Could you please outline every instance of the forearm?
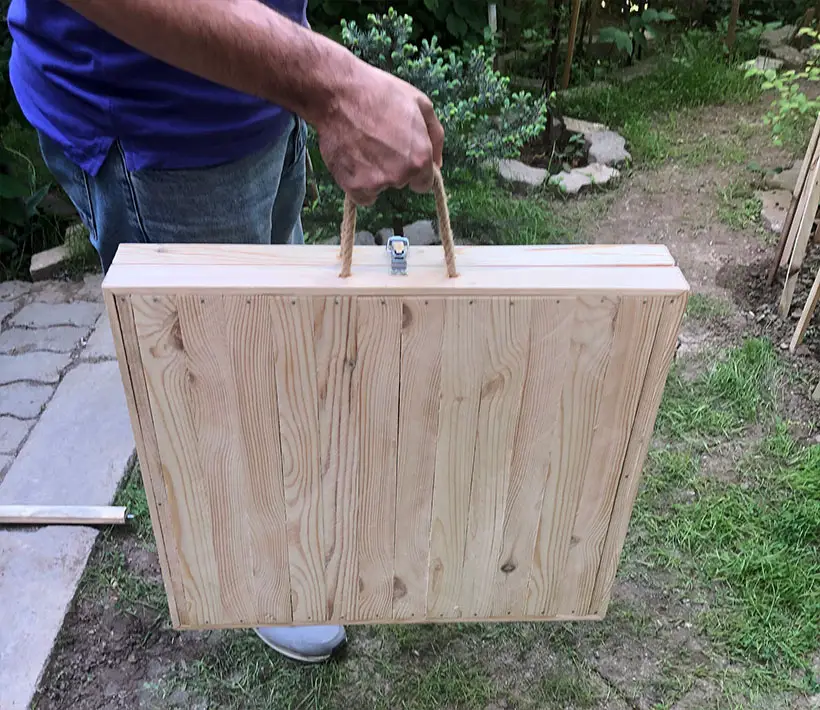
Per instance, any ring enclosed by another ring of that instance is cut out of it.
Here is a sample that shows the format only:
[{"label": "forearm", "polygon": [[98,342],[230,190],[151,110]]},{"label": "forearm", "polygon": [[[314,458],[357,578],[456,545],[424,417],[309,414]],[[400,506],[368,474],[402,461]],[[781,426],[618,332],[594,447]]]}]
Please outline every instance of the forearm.
[{"label": "forearm", "polygon": [[297,113],[311,123],[319,125],[332,110],[335,99],[344,91],[357,59],[340,45],[291,21],[256,0],[62,0],[70,7],[121,40],[169,64],[240,91],[255,95]]}]

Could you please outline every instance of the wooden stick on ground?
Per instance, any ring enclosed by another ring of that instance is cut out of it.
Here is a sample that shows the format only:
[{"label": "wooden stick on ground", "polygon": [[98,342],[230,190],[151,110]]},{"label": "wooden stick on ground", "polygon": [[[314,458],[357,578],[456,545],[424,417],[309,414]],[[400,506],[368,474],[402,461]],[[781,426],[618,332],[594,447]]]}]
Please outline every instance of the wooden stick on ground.
[{"label": "wooden stick on ground", "polygon": [[802,341],[813,315],[817,305],[820,300],[820,269],[817,274],[803,310],[799,321],[789,346],[790,351],[793,353]]},{"label": "wooden stick on ground", "polygon": [[65,525],[121,525],[126,523],[126,507],[92,506],[57,506],[35,505],[0,505],[0,525],[44,525],[48,524]]},{"label": "wooden stick on ground", "polygon": [[569,30],[567,56],[561,84],[561,89],[565,90],[568,88],[571,76],[572,63],[574,55],[576,35],[577,34],[578,22],[581,6],[581,0],[573,0],[571,15],[571,22]]},{"label": "wooden stick on ground", "polygon": [[793,232],[792,227],[806,182],[807,175],[815,153],[820,135],[820,112],[818,115],[794,189],[788,213],[781,230],[780,238],[774,259],[768,275],[768,284],[773,285],[779,267],[787,264],[791,256],[791,249],[787,249],[787,243],[793,245],[793,240],[789,239]]},{"label": "wooden stick on ground", "polygon": [[791,306],[794,293],[807,248],[811,230],[820,200],[820,154],[816,154],[810,179],[807,185],[808,198],[804,202],[801,198],[801,205],[795,218],[799,218],[799,226],[796,236],[793,250],[789,264],[785,283],[779,306],[779,312],[782,317],[788,316]]}]

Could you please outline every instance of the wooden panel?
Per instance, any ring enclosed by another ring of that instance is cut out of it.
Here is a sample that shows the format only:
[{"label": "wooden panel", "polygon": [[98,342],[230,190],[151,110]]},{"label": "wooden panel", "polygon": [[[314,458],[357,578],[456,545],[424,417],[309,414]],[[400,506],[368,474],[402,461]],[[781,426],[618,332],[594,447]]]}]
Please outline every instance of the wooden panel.
[{"label": "wooden panel", "polygon": [[464,616],[487,616],[491,615],[495,577],[490,571],[495,569],[502,549],[504,517],[516,429],[518,425],[529,349],[531,303],[527,300],[498,298],[487,300],[488,313],[482,346],[484,370],[474,373],[481,384],[474,463],[471,483],[467,532],[462,573],[463,579],[459,605]]},{"label": "wooden panel", "polygon": [[130,299],[126,297],[117,297],[104,290],[104,296],[136,445],[142,479],[147,501],[169,608],[169,615],[174,626],[178,627],[183,623],[189,623],[188,606],[184,593],[174,533],[169,516],[165,483],[163,479],[154,423],[151,412]]},{"label": "wooden panel", "polygon": [[442,349],[445,303],[442,299],[405,299],[402,306],[401,375],[399,415],[395,540],[395,557],[393,615],[395,619],[426,617],[430,528],[434,475],[436,464],[436,442],[438,431]]},{"label": "wooden panel", "polygon": [[603,551],[601,567],[598,573],[590,606],[591,614],[605,613],[640,482],[642,470],[653,434],[657,412],[660,405],[669,369],[675,352],[678,334],[687,301],[685,297],[664,300],[663,310],[648,365],[639,404],[627,449]]},{"label": "wooden panel", "polygon": [[529,356],[526,365],[521,411],[514,442],[504,518],[502,551],[493,570],[494,590],[492,616],[523,616],[525,599],[546,485],[550,475],[550,460],[559,444],[560,429],[558,425],[561,407],[562,384],[568,370],[573,364],[570,360],[570,339],[565,336],[572,324],[576,303],[574,299],[537,299],[531,306]]},{"label": "wooden panel", "polygon": [[583,479],[583,491],[574,523],[567,564],[561,574],[562,588],[557,613],[586,614],[591,602],[606,534],[629,438],[634,422],[648,363],[653,347],[663,306],[663,299],[622,299],[616,320],[614,339],[600,406],[597,416],[592,450],[585,474],[578,473]]},{"label": "wooden panel", "polygon": [[477,374],[483,371],[484,331],[489,313],[487,300],[449,299],[445,302],[445,320],[442,353],[441,394],[430,540],[430,564],[428,584],[428,614],[433,617],[454,618],[461,616],[460,597],[471,485],[478,421],[481,382]]},{"label": "wooden panel", "polygon": [[284,488],[287,513],[292,610],[294,621],[310,621],[325,618],[327,603],[324,568],[325,564],[320,449],[317,371],[314,344],[314,313],[312,300],[304,298],[270,298],[269,303],[276,349],[275,365]]},{"label": "wooden panel", "polygon": [[549,465],[525,608],[527,614],[535,616],[554,615],[561,586],[560,576],[568,557],[575,515],[583,489],[583,473],[587,468],[592,447],[595,426],[612,344],[617,302],[611,299],[597,299],[578,298],[563,336],[568,342],[568,359],[570,364],[562,384],[560,415],[557,425],[557,446],[550,452]]},{"label": "wooden panel", "polygon": [[106,287],[116,293],[148,294],[160,291],[172,291],[179,294],[215,292],[224,295],[290,295],[330,297],[355,295],[424,297],[445,296],[538,296],[542,297],[631,295],[678,295],[688,291],[688,286],[678,270],[671,267],[609,267],[581,268],[551,267],[513,268],[459,267],[459,278],[448,279],[444,267],[411,269],[412,277],[400,278],[391,275],[387,266],[357,266],[354,262],[353,276],[340,280],[338,265],[301,268],[252,264],[231,266],[209,266],[157,265],[149,267],[113,267],[106,278]]},{"label": "wooden panel", "polygon": [[174,297],[145,297],[136,295],[131,298],[141,356],[154,424],[173,527],[169,532],[177,547],[183,591],[189,605],[187,616],[191,625],[206,625],[218,621],[226,623],[232,618],[223,606],[220,593],[221,585],[214,547],[213,521],[209,501],[209,483],[206,470],[201,466],[199,443],[196,436],[189,391],[190,376],[185,363],[184,345]]},{"label": "wooden panel", "polygon": [[359,413],[357,424],[359,475],[358,503],[359,577],[358,616],[366,618],[390,618],[392,614],[394,563],[394,550],[399,387],[401,373],[400,358],[400,341],[402,309],[400,300],[387,298],[358,298],[357,303],[357,357],[355,375],[359,397]]},{"label": "wooden panel", "polygon": [[356,335],[356,299],[335,297],[314,300],[314,326],[319,405],[319,427],[321,451],[322,500],[327,606],[327,618],[336,621],[355,618],[357,611],[358,579],[358,564],[356,515],[358,496],[358,440],[356,436],[358,413],[358,396],[354,389],[354,370],[357,358]]},{"label": "wooden panel", "polygon": [[33,505],[0,505],[0,525],[68,525],[122,525],[126,523],[126,508],[121,506]]},{"label": "wooden panel", "polygon": [[[339,246],[311,245],[307,249],[302,245],[231,245],[171,244],[124,244],[119,247],[114,263],[116,267],[127,265],[183,265],[192,266],[256,264],[268,266],[338,266]],[[468,246],[458,246],[454,249],[460,267],[486,266],[499,268],[545,266],[557,267],[632,266],[674,266],[674,260],[666,247],[661,245],[591,245]],[[412,246],[411,251],[411,266],[415,268],[440,268],[443,263],[443,252],[441,246]],[[354,250],[353,266],[383,266],[390,261],[384,247],[356,246]]]}]

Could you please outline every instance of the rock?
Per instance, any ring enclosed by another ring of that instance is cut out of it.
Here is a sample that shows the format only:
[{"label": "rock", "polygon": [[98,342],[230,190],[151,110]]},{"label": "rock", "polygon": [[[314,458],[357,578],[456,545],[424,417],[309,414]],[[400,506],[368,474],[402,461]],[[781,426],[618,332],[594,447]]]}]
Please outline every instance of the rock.
[{"label": "rock", "polygon": [[2,321],[14,311],[16,307],[15,303],[11,302],[0,302],[0,324],[2,324]]},{"label": "rock", "polygon": [[548,171],[544,169],[529,166],[517,160],[504,159],[499,161],[498,166],[499,173],[502,178],[511,182],[526,184],[535,187],[542,185],[548,175]]},{"label": "rock", "polygon": [[70,363],[71,357],[69,353],[56,353],[34,352],[23,355],[0,355],[0,385],[21,381],[33,381],[45,383],[58,383],[62,370]]},{"label": "rock", "polygon": [[55,276],[63,267],[69,256],[68,248],[64,245],[60,245],[51,249],[34,254],[31,258],[30,267],[30,274],[33,281],[41,281],[49,279]]},{"label": "rock", "polygon": [[809,58],[799,50],[787,45],[773,47],[769,50],[775,58],[782,61],[785,68],[792,69],[803,69]]},{"label": "rock", "polygon": [[791,193],[784,190],[773,190],[754,193],[761,202],[761,219],[764,226],[767,230],[779,234],[782,229],[790,204],[792,196]]},{"label": "rock", "polygon": [[360,246],[375,246],[376,244],[374,235],[368,231],[360,231],[355,234],[354,240],[354,244]]},{"label": "rock", "polygon": [[33,303],[26,306],[12,318],[11,324],[17,326],[41,328],[59,325],[90,326],[94,324],[102,311],[102,305],[95,303],[79,302],[58,304]]},{"label": "rock", "polygon": [[603,124],[591,122],[573,118],[565,117],[564,122],[566,130],[570,132],[582,134],[585,136],[595,133],[608,131],[609,127]]},{"label": "rock", "polygon": [[8,416],[0,416],[0,452],[9,454],[14,452],[18,448],[29,431],[34,422],[32,421],[25,421]]},{"label": "rock", "polygon": [[802,161],[795,161],[792,166],[787,169],[780,172],[767,175],[765,182],[768,187],[774,190],[784,190],[793,194],[802,165]]},{"label": "rock", "polygon": [[41,412],[43,407],[51,396],[54,390],[53,386],[21,382],[0,386],[0,415],[11,415],[18,418],[25,419],[36,418]]},{"label": "rock", "polygon": [[784,25],[783,27],[767,30],[762,33],[760,37],[761,46],[768,48],[772,48],[788,44],[798,29],[793,25]]},{"label": "rock", "polygon": [[12,300],[28,293],[32,287],[32,283],[21,281],[7,281],[3,282],[0,282],[0,300]]},{"label": "rock", "polygon": [[116,354],[113,336],[108,317],[104,314],[98,321],[95,329],[82,352],[81,357],[83,360],[90,359],[98,360],[101,359],[116,359]]},{"label": "rock", "polygon": [[600,131],[587,136],[586,140],[590,164],[595,163],[610,166],[618,166],[631,161],[631,154],[625,149],[625,138],[613,131]]},{"label": "rock", "polygon": [[0,334],[0,353],[11,354],[20,354],[32,351],[71,352],[89,332],[89,327],[63,326],[41,329],[17,328],[7,329]]},{"label": "rock", "polygon": [[556,186],[565,194],[574,195],[579,193],[583,188],[593,185],[604,185],[621,175],[617,169],[596,163],[594,163],[582,168],[576,168],[568,172],[564,171],[550,178],[549,184]]},{"label": "rock", "polygon": [[758,56],[755,60],[750,60],[743,65],[744,69],[751,69],[753,68],[761,71],[765,71],[770,69],[779,70],[784,64],[782,60],[770,57],[762,56]]},{"label": "rock", "polygon": [[404,226],[404,235],[408,240],[411,246],[424,246],[437,244],[439,239],[431,220],[421,220]]},{"label": "rock", "polygon": [[384,246],[387,242],[390,237],[394,235],[394,230],[388,226],[377,231],[375,238],[377,245]]}]

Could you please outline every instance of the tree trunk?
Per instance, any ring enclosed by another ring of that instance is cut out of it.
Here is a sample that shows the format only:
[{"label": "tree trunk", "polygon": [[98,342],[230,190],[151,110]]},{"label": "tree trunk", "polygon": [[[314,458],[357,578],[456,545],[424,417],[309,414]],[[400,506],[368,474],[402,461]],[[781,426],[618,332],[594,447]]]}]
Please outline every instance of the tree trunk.
[{"label": "tree trunk", "polygon": [[551,30],[553,43],[551,48],[547,75],[545,78],[545,91],[547,95],[551,94],[556,85],[557,75],[560,56],[560,29],[561,11],[563,4],[563,0],[553,0],[552,25]]},{"label": "tree trunk", "polygon": [[575,45],[578,22],[581,6],[581,0],[573,0],[568,38],[567,56],[560,88],[565,91],[568,88],[571,76],[571,71]]},{"label": "tree trunk", "polygon": [[728,31],[726,39],[726,44],[730,52],[734,47],[736,37],[737,27],[739,16],[739,12],[740,0],[732,0],[731,12],[729,22]]}]

